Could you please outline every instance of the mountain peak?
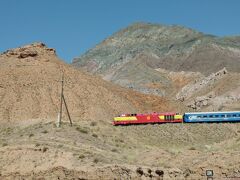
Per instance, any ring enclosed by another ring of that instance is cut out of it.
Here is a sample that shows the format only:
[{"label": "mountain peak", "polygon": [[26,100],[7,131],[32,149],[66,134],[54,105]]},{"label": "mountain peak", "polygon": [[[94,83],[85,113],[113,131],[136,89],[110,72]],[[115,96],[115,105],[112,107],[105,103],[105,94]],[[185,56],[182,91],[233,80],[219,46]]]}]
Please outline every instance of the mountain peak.
[{"label": "mountain peak", "polygon": [[127,27],[119,31],[112,36],[112,37],[116,36],[117,37],[128,36],[133,37],[137,37],[141,34],[144,34],[149,37],[150,36],[158,36],[158,38],[162,38],[169,37],[173,36],[173,38],[180,36],[193,35],[201,35],[203,34],[199,32],[190,28],[178,25],[168,25],[151,23],[143,22],[137,22],[132,24],[131,24]]},{"label": "mountain peak", "polygon": [[[207,75],[214,73],[225,67],[227,68],[229,72],[240,72],[240,63],[239,59],[240,55],[240,41],[234,37],[230,38],[222,38],[202,33],[191,29],[176,25],[160,25],[162,24],[140,23],[135,23],[119,31],[103,41],[94,48],[88,51],[80,57],[73,60],[73,65],[90,72],[94,74],[99,74],[105,79],[125,87],[132,88],[141,92],[149,92],[153,95],[152,86],[149,89],[149,84],[157,82],[161,84],[161,86],[168,86],[168,80],[161,75],[156,69],[163,69],[175,72],[187,71],[192,72],[198,72]],[[154,91],[154,94],[163,95],[165,92]]]}]

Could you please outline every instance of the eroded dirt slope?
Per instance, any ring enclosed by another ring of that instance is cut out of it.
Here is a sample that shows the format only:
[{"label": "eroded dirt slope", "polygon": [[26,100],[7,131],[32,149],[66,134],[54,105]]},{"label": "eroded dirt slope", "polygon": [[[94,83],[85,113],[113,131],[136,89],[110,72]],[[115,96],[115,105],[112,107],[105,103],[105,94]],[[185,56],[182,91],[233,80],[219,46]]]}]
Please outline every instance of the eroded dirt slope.
[{"label": "eroded dirt slope", "polygon": [[[171,104],[162,98],[151,96],[146,96],[111,84],[97,77],[81,72],[66,64],[57,57],[55,50],[47,47],[42,43],[36,43],[7,51],[0,55],[0,121],[16,121],[26,119],[49,118],[56,118],[59,107],[60,82],[62,72],[64,72],[65,79],[64,94],[71,113],[75,120],[84,119],[98,120],[100,119],[111,120],[114,115],[125,112],[136,112],[146,110],[151,111],[158,108],[158,111],[172,109]],[[152,106],[154,103],[158,105],[156,107]]]}]

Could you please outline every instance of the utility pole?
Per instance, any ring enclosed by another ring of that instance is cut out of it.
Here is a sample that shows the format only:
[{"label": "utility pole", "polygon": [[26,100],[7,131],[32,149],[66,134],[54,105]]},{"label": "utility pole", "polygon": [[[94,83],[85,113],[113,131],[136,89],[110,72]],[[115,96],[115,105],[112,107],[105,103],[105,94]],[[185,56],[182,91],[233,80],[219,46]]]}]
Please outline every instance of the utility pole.
[{"label": "utility pole", "polygon": [[64,103],[67,113],[70,123],[71,127],[72,126],[72,122],[69,111],[68,110],[67,104],[65,99],[64,96],[63,89],[64,91],[64,72],[62,75],[61,83],[61,87],[60,102],[60,109],[58,114],[57,127],[60,127],[61,126],[62,118],[63,103]]},{"label": "utility pole", "polygon": [[66,103],[64,95],[63,94],[62,98],[65,105],[65,106],[67,113],[70,123],[71,127],[72,125],[72,121],[68,110],[67,103]]}]

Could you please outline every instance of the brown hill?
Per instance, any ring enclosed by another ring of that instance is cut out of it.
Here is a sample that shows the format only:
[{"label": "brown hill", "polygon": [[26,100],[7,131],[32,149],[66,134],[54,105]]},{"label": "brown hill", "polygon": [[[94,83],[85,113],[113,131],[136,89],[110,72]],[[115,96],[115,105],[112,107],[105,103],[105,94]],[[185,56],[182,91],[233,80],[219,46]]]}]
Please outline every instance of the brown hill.
[{"label": "brown hill", "polygon": [[[86,73],[81,72],[71,67],[57,58],[55,50],[47,47],[42,43],[36,43],[29,45],[7,51],[0,55],[0,120],[5,121],[42,118],[56,118],[59,106],[60,80],[63,71],[65,75],[65,97],[74,120],[85,119],[104,120],[106,119],[111,120],[114,115],[125,112],[133,112],[147,110],[157,110],[159,111],[171,108],[165,100],[157,97],[144,95],[112,85],[98,77],[94,77]],[[153,109],[152,106],[153,103],[157,104]]]}]

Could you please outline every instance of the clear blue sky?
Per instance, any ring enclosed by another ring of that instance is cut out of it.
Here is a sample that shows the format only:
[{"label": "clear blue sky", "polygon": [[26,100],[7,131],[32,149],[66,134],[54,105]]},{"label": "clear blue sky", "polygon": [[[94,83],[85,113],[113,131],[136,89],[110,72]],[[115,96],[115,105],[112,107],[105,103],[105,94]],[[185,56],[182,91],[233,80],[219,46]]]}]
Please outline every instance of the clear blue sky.
[{"label": "clear blue sky", "polygon": [[205,33],[221,36],[228,35],[240,35],[240,0],[0,0],[0,52],[19,46],[37,41],[43,42],[56,49],[59,57],[70,63],[73,58],[78,56],[93,47],[107,37],[120,29],[125,27],[132,23],[141,21],[164,24],[176,24],[189,27]]}]

